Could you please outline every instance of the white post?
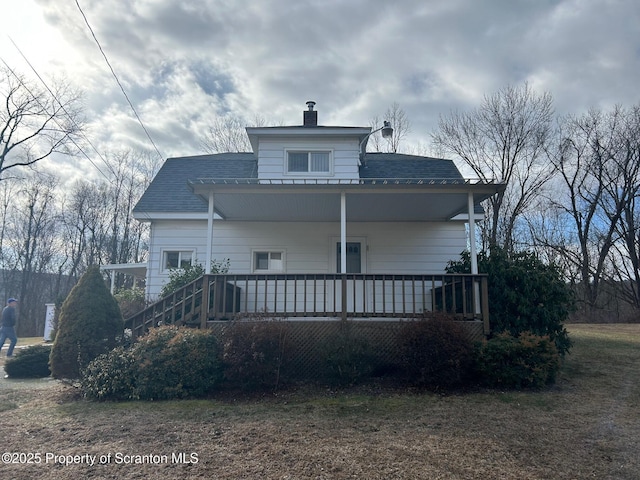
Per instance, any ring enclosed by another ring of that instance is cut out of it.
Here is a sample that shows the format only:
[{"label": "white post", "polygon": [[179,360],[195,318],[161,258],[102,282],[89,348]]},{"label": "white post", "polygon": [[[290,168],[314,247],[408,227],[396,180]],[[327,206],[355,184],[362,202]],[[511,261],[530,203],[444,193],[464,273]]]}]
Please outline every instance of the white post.
[{"label": "white post", "polygon": [[470,260],[471,262],[471,273],[475,275],[479,274],[478,273],[477,254],[476,242],[475,221],[475,208],[473,194],[472,192],[468,192],[468,211],[469,219],[468,223],[469,227]]},{"label": "white post", "polygon": [[347,266],[346,245],[346,196],[345,192],[341,192],[341,205],[340,236],[340,243],[341,247],[340,260],[341,258],[340,267],[340,273],[346,273]]},{"label": "white post", "polygon": [[115,287],[115,276],[116,272],[113,270],[111,270],[111,279],[110,288],[110,292],[113,296],[114,293]]},{"label": "white post", "polygon": [[55,304],[48,303],[45,304],[46,308],[45,323],[44,330],[44,334],[43,338],[45,342],[49,342],[53,340],[52,336],[54,328],[53,321],[54,323],[55,309]]},{"label": "white post", "polygon": [[[473,194],[470,190],[468,194],[469,236],[470,254],[471,270],[471,274],[476,275],[478,274],[477,251],[476,244],[475,219],[475,207]],[[480,301],[480,286],[478,281],[473,280],[474,290],[473,288],[474,306],[474,314],[478,314],[481,312]]]},{"label": "white post", "polygon": [[214,194],[212,190],[209,194],[208,211],[207,234],[207,249],[205,257],[205,273],[210,275],[211,271],[212,256],[213,240],[213,234],[214,212]]}]

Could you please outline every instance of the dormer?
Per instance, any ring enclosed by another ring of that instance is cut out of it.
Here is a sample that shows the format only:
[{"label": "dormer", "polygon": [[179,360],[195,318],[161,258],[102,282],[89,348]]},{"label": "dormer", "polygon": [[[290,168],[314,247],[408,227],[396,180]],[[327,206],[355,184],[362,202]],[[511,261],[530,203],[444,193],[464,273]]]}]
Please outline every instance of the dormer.
[{"label": "dormer", "polygon": [[330,183],[334,181],[359,180],[359,168],[360,144],[367,138],[371,131],[371,127],[318,126],[317,121],[317,111],[314,110],[315,102],[307,102],[308,110],[303,112],[303,124],[298,126],[264,127],[247,127],[246,131],[254,153],[258,160],[258,181],[276,180],[300,183],[310,180]]}]

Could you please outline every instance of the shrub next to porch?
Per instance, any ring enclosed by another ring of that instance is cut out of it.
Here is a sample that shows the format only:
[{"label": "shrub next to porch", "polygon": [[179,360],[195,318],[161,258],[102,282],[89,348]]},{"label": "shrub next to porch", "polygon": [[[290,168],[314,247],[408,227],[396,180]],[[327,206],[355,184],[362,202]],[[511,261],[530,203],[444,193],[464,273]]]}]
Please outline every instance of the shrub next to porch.
[{"label": "shrub next to porch", "polygon": [[185,327],[165,326],[153,329],[130,348],[119,347],[93,360],[82,373],[82,388],[86,397],[98,400],[160,400],[204,396],[218,387],[222,377],[219,342],[212,331],[204,331]]},{"label": "shrub next to porch", "polygon": [[99,267],[94,266],[89,268],[72,290],[62,306],[59,318],[57,331],[50,358],[50,365],[52,376],[56,378],[75,379],[80,378],[80,370],[100,354],[107,352],[115,347],[124,330],[123,322],[119,306],[107,287],[100,272]]},{"label": "shrub next to porch", "polygon": [[[506,251],[497,247],[491,249],[490,253],[484,252],[478,255],[478,271],[488,274],[488,293],[491,312],[491,330],[494,335],[506,331],[517,338],[520,333],[527,331],[540,336],[548,335],[555,343],[561,356],[569,352],[571,344],[567,331],[563,325],[574,306],[573,295],[569,287],[563,280],[559,268],[553,264],[544,264],[535,253],[519,252],[508,255]],[[464,273],[470,271],[470,257],[468,252],[463,252],[461,260],[450,262],[446,270],[450,273]]]}]

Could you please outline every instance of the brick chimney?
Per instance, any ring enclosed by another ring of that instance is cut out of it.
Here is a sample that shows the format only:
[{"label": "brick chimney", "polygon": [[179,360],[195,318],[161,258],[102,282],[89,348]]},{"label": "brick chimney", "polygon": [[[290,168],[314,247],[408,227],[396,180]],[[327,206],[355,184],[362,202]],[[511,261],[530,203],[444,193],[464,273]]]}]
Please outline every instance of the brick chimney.
[{"label": "brick chimney", "polygon": [[308,110],[303,112],[303,126],[311,126],[309,127],[317,126],[317,111],[314,111],[314,107],[316,102],[312,101],[308,101],[307,103]]}]

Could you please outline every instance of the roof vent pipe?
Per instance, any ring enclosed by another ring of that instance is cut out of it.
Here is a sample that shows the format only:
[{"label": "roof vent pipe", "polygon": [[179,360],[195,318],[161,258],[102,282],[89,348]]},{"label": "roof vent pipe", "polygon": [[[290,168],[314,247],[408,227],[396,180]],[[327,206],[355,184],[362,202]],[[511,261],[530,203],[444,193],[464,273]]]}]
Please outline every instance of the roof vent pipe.
[{"label": "roof vent pipe", "polygon": [[311,101],[306,102],[308,110],[303,112],[303,126],[317,126],[317,111],[314,111],[314,107],[317,102]]}]

